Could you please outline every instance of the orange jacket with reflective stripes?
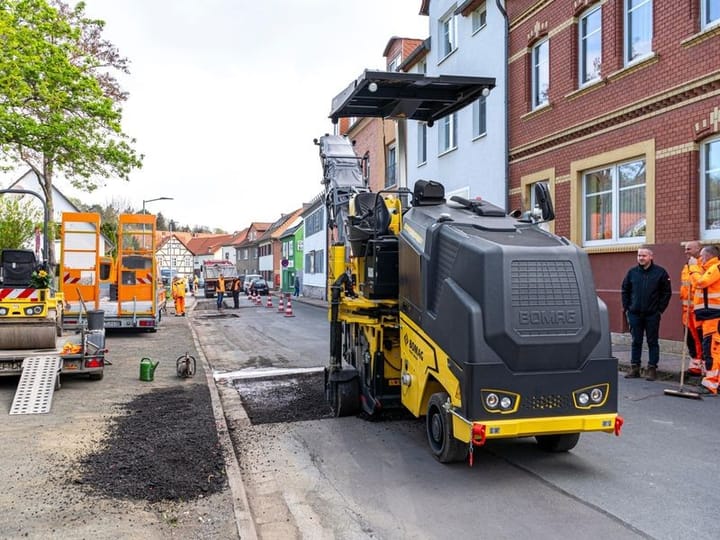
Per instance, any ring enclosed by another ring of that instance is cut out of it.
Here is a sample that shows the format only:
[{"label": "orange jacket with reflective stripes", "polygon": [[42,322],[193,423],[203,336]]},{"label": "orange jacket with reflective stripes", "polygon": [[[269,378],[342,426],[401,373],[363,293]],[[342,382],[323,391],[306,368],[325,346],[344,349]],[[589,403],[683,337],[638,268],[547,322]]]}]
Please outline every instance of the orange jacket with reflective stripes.
[{"label": "orange jacket with reflective stripes", "polygon": [[720,318],[720,271],[718,258],[714,257],[708,261],[703,267],[696,265],[691,266],[689,270],[691,285],[695,287],[694,296],[694,311],[696,320],[701,321]]},{"label": "orange jacket with reflective stripes", "polygon": [[689,325],[696,326],[696,323],[694,315],[694,298],[695,288],[692,284],[690,276],[691,270],[691,265],[687,262],[683,267],[680,281],[681,283],[679,292],[682,305],[682,323],[687,326]]}]

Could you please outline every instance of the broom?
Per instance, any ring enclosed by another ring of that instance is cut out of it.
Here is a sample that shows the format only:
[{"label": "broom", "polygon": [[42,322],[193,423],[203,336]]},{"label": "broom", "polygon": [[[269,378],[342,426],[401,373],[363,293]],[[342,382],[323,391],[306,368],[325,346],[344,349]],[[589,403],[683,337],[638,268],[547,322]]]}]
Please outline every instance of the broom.
[{"label": "broom", "polygon": [[[681,361],[680,384],[677,389],[665,389],[664,394],[666,395],[691,399],[702,399],[702,397],[699,393],[684,389],[685,363],[687,348],[688,324],[685,324],[684,327],[684,335],[682,349]],[[687,306],[688,310],[692,308],[691,303],[691,298],[688,297]],[[689,324],[689,310],[688,312],[688,322]]]}]

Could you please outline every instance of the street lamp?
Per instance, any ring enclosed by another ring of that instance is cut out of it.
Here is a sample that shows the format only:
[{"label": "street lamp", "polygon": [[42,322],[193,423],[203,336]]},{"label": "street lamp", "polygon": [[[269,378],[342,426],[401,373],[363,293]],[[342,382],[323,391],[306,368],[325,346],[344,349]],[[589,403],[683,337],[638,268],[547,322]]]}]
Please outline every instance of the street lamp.
[{"label": "street lamp", "polygon": [[[142,201],[142,213],[145,214],[145,207],[146,203],[158,201],[169,200],[175,200],[171,197],[167,197],[163,196],[163,197],[154,198]],[[172,256],[171,245],[170,248],[170,261],[171,259],[170,266],[172,270]],[[170,240],[172,240],[172,227],[170,230],[171,236]],[[145,236],[143,234],[143,245],[145,241]],[[145,226],[143,224],[143,231]]]},{"label": "street lamp", "polygon": [[155,198],[147,200],[143,200],[142,203],[142,212],[144,215],[145,211],[145,204],[151,202],[165,200],[174,200],[173,198],[169,197],[157,197],[159,198]]}]

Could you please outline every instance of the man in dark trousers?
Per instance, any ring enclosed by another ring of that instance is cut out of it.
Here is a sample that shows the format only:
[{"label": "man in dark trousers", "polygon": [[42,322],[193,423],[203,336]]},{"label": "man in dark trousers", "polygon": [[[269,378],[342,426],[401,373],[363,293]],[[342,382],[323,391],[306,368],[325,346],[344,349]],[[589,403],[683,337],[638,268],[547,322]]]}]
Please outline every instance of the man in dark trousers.
[{"label": "man in dark trousers", "polygon": [[622,303],[624,312],[630,327],[632,339],[631,352],[631,368],[625,378],[640,378],[640,373],[643,336],[646,336],[649,352],[646,379],[652,381],[656,379],[659,359],[659,329],[661,317],[668,305],[672,294],[671,289],[670,278],[666,270],[653,262],[653,253],[651,249],[646,247],[638,249],[637,256],[638,265],[629,270],[622,283]]},{"label": "man in dark trousers", "polygon": [[239,309],[239,299],[240,287],[241,287],[239,278],[234,278],[232,284],[232,288],[233,308],[235,309]]}]

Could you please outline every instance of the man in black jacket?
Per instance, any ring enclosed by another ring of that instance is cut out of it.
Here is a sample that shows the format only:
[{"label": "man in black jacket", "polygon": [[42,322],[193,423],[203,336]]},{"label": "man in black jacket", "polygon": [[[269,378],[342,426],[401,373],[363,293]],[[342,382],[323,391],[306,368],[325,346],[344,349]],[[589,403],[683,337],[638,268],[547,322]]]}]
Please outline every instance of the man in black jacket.
[{"label": "man in black jacket", "polygon": [[667,307],[671,298],[671,289],[670,278],[666,270],[653,262],[653,252],[647,248],[639,248],[637,255],[638,265],[630,269],[622,283],[622,305],[631,330],[632,341],[631,350],[631,370],[626,374],[625,378],[640,378],[640,372],[643,335],[646,336],[649,352],[646,379],[651,381],[656,379],[659,359],[659,330],[661,315]]}]

